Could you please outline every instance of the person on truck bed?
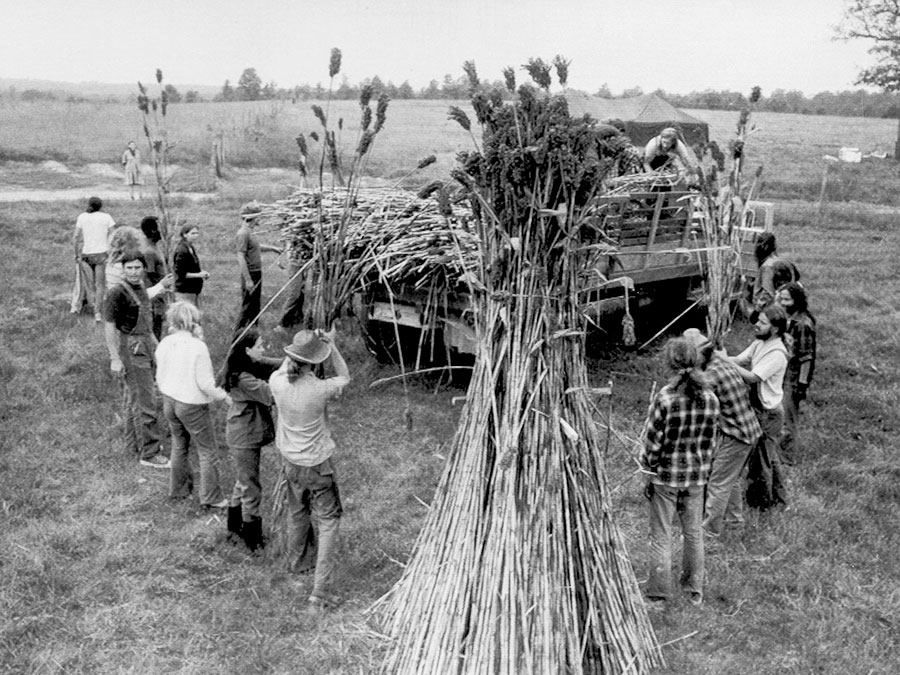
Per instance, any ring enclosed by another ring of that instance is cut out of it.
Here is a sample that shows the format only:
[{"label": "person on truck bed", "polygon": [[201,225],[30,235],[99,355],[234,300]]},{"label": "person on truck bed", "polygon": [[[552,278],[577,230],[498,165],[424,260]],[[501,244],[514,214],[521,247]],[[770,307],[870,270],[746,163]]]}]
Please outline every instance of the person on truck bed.
[{"label": "person on truck bed", "polygon": [[647,143],[644,152],[644,169],[648,172],[671,170],[676,170],[685,177],[688,183],[696,182],[698,170],[698,163],[693,153],[679,137],[676,129],[669,127],[664,129]]},{"label": "person on truck bed", "polygon": [[613,178],[641,173],[644,169],[642,154],[632,143],[629,137],[613,126],[608,124],[602,124],[597,129],[597,148],[599,157],[609,163],[609,168],[605,178]]}]

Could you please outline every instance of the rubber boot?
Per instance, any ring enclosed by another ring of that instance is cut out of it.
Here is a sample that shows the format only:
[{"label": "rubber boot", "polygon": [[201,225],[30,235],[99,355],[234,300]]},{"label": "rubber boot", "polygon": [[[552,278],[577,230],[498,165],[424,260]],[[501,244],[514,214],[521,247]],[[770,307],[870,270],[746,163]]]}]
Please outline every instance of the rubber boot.
[{"label": "rubber boot", "polygon": [[249,550],[254,553],[261,550],[265,547],[265,542],[263,537],[262,522],[261,517],[251,517],[250,520],[243,522],[242,533],[242,537]]},{"label": "rubber boot", "polygon": [[243,524],[242,515],[242,508],[240,504],[236,506],[229,506],[227,510],[227,526],[228,540],[233,543],[238,543],[242,538],[242,528]]}]

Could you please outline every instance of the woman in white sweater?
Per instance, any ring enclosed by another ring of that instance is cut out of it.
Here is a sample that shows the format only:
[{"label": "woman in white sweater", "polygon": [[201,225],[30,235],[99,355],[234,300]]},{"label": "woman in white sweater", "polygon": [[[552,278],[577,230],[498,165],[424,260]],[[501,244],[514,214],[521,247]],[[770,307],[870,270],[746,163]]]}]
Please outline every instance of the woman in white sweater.
[{"label": "woman in white sweater", "polygon": [[157,383],[164,400],[164,414],[170,428],[172,439],[170,496],[177,499],[189,497],[193,487],[192,465],[196,467],[195,459],[188,460],[189,447],[193,443],[199,459],[199,503],[206,508],[225,508],[229,501],[224,498],[219,479],[219,457],[214,435],[209,405],[215,401],[225,401],[230,405],[230,396],[221,388],[216,386],[209,351],[202,338],[199,309],[190,302],[180,301],[169,306],[166,315],[169,333],[156,348]]}]

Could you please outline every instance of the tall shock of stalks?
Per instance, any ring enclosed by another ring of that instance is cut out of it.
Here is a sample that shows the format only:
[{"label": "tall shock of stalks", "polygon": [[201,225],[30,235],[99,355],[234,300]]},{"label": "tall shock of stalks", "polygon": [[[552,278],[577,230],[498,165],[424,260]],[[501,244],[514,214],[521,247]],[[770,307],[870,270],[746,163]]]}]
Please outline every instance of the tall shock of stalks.
[{"label": "tall shock of stalks", "polygon": [[170,259],[171,249],[171,241],[175,225],[171,215],[168,201],[169,179],[168,153],[172,146],[169,141],[167,127],[168,95],[163,85],[163,74],[161,69],[156,69],[155,78],[159,91],[156,96],[150,96],[147,87],[138,81],[139,94],[137,98],[138,108],[142,117],[142,129],[148,145],[156,182],[155,199],[166,262]]},{"label": "tall shock of stalks", "polygon": [[[600,167],[589,158],[590,124],[570,118],[565,100],[525,85],[511,106],[497,99],[482,100],[483,152],[463,153],[455,178],[470,189],[482,254],[469,274],[477,343],[476,363],[449,459],[413,553],[400,580],[372,609],[390,640],[381,669],[382,673],[514,673],[645,673],[663,662],[619,531],[613,519],[599,429],[593,418],[585,364],[584,325],[577,297],[581,279],[595,264],[596,248],[582,243],[582,207],[594,193]],[[544,69],[538,69],[540,88],[548,89]]]},{"label": "tall shock of stalks", "polygon": [[706,254],[705,287],[707,310],[707,334],[713,343],[720,347],[723,338],[730,332],[733,321],[736,292],[740,292],[741,254],[749,233],[742,228],[748,217],[747,203],[751,200],[763,167],[758,168],[745,195],[743,189],[743,172],[747,139],[756,131],[756,127],[750,124],[751,108],[760,99],[760,87],[753,87],[749,100],[749,105],[741,111],[737,125],[735,138],[731,140],[732,165],[726,185],[719,191],[717,175],[714,168],[704,181],[701,192],[700,208]]}]

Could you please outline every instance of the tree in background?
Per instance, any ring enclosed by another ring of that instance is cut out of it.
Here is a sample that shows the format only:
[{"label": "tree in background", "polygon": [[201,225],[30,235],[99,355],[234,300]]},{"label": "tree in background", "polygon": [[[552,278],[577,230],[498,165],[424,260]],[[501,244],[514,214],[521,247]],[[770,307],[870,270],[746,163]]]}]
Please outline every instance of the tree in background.
[{"label": "tree in background", "polygon": [[[849,0],[842,23],[837,28],[837,35],[843,39],[861,39],[869,41],[871,45],[868,52],[876,58],[876,64],[861,71],[855,83],[878,87],[887,92],[900,92],[900,4],[895,0]],[[900,160],[900,121],[898,121],[898,133],[894,154],[896,159]]]},{"label": "tree in background", "polygon": [[182,102],[182,96],[174,86],[170,84],[166,84],[164,89],[167,95],[168,103],[178,103]]},{"label": "tree in background", "polygon": [[263,85],[260,77],[253,67],[245,69],[239,79],[236,90],[237,98],[243,101],[255,101],[260,99]]}]

